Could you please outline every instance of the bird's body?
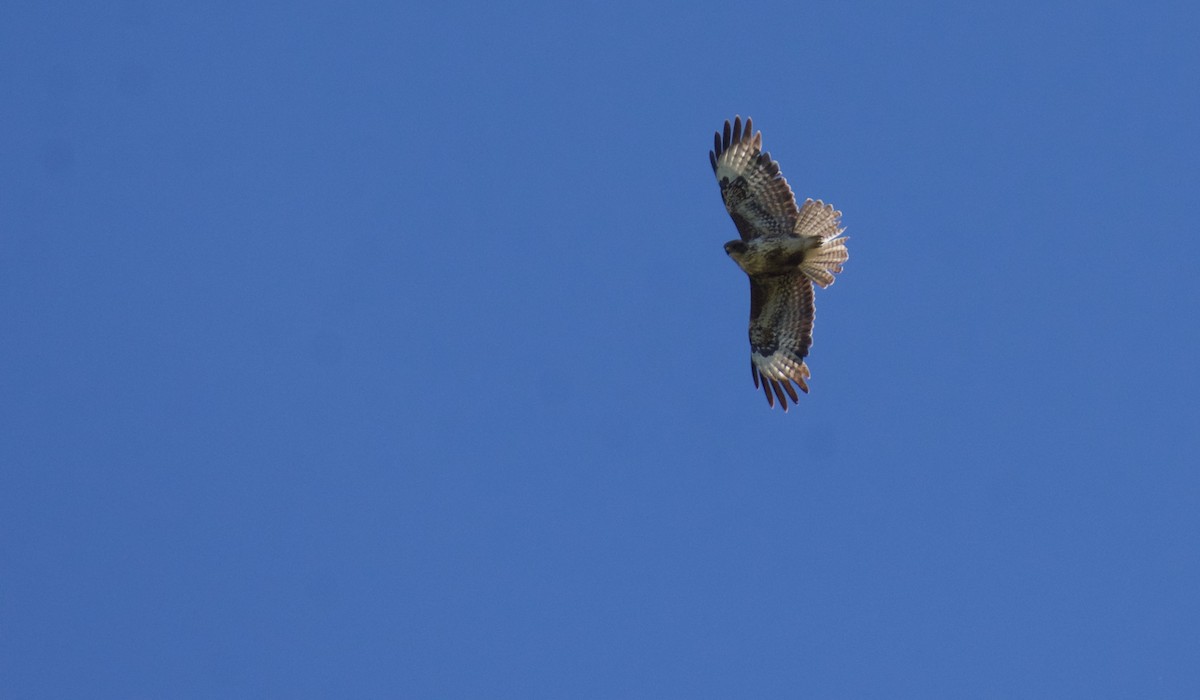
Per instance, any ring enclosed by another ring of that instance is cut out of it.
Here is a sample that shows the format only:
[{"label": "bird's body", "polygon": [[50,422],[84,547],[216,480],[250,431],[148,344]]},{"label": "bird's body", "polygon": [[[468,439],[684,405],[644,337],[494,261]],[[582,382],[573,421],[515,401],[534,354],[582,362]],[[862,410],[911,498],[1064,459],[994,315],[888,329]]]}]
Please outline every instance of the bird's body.
[{"label": "bird's body", "polygon": [[726,252],[750,277],[765,277],[792,274],[804,260],[807,252],[820,244],[819,239],[805,238],[794,236],[757,237],[748,241],[732,241],[726,244]]},{"label": "bird's body", "polygon": [[718,131],[710,158],[727,210],[739,231],[740,239],[725,243],[726,252],[750,279],[751,303],[749,334],[752,351],[752,371],[756,387],[760,385],[772,407],[777,397],[784,410],[799,399],[793,384],[807,393],[810,373],[805,360],[812,342],[812,328],[815,314],[813,284],[827,288],[848,258],[838,212],[832,206],[810,199],[798,207],[792,191],[768,153],[761,151],[761,132],[753,132],[751,119],[746,119],[744,131],[739,116],[731,124],[726,120],[723,133]]}]

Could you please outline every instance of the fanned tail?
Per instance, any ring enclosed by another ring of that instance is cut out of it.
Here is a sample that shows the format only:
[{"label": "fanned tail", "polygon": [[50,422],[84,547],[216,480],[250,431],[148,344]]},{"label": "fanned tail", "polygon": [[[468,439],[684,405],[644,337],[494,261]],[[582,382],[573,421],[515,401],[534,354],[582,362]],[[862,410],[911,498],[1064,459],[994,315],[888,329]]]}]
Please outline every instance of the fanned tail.
[{"label": "fanned tail", "polygon": [[825,240],[819,247],[809,250],[800,266],[800,271],[822,288],[830,286],[835,280],[834,274],[842,272],[842,265],[848,258],[848,252],[845,245],[846,238],[840,237],[835,239]]},{"label": "fanned tail", "polygon": [[799,215],[793,231],[796,235],[808,238],[816,237],[821,239],[820,244],[809,250],[800,266],[800,270],[815,283],[823,288],[827,287],[834,282],[834,274],[842,272],[842,264],[848,260],[848,251],[845,245],[848,238],[841,235],[845,229],[839,226],[841,213],[832,206],[817,200],[808,199],[800,209]]}]

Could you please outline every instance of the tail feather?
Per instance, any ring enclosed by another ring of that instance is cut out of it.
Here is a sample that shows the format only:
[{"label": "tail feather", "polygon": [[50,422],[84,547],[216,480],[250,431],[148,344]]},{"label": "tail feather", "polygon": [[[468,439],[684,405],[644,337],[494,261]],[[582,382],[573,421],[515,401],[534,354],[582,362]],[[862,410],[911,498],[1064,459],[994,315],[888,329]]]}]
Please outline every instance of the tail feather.
[{"label": "tail feather", "polygon": [[834,281],[834,275],[842,271],[842,264],[848,260],[848,252],[845,245],[848,238],[840,237],[835,239],[823,241],[821,245],[816,248],[809,250],[800,266],[800,270],[817,284],[823,288],[830,286]]},{"label": "tail feather", "polygon": [[845,229],[840,227],[841,212],[835,210],[833,206],[809,199],[801,208],[794,230],[795,235],[820,238],[820,244],[808,250],[799,270],[824,289],[834,282],[834,274],[842,272],[842,264],[848,260],[848,252],[844,243],[849,239],[841,235]]},{"label": "tail feather", "polygon": [[817,236],[823,239],[834,238],[845,230],[840,227],[841,212],[836,210],[832,205],[826,204],[818,200],[807,199],[799,211],[798,217],[793,229],[794,234],[805,237]]}]

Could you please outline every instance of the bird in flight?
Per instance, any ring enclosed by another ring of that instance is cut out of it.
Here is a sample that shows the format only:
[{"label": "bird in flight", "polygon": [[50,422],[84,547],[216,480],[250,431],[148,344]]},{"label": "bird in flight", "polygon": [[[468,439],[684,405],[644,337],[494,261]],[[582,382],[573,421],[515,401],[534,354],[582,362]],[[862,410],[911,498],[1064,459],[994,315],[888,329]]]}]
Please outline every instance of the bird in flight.
[{"label": "bird in flight", "polygon": [[798,405],[798,395],[792,383],[807,394],[810,373],[805,361],[811,345],[814,316],[814,283],[824,288],[832,284],[848,257],[840,221],[841,213],[826,203],[809,199],[799,206],[777,163],[762,148],[762,133],[753,131],[750,117],[743,124],[739,116],[716,133],[710,159],[725,205],[741,237],[725,244],[725,251],[749,277],[751,302],[749,328],[752,372],[756,388],[760,385],[771,408],[777,399],[786,413],[789,399]]}]

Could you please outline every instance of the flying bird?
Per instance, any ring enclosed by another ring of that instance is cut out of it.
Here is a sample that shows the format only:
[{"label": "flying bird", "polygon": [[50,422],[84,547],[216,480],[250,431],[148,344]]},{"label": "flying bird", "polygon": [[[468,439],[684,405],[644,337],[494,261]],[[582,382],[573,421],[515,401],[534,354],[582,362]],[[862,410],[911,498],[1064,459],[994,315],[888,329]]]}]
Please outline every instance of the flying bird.
[{"label": "flying bird", "polygon": [[792,383],[807,394],[810,372],[805,360],[811,347],[814,318],[814,283],[824,288],[831,285],[849,257],[840,225],[841,212],[818,200],[807,199],[799,208],[792,191],[770,154],[762,150],[762,133],[753,131],[750,117],[743,124],[739,116],[716,133],[710,159],[725,205],[741,237],[725,244],[725,251],[750,278],[750,310],[749,333],[752,372],[756,388],[761,387],[771,408],[777,399],[786,413],[789,399],[798,405],[798,395]]}]

